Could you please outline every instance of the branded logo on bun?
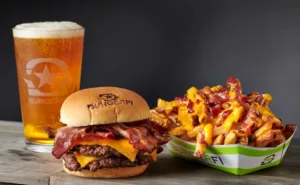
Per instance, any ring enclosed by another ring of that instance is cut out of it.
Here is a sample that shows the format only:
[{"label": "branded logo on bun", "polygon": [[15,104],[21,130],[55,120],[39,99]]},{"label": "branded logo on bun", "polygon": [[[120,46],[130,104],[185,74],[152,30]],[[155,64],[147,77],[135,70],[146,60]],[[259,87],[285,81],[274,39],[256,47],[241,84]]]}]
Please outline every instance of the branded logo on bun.
[{"label": "branded logo on bun", "polygon": [[119,97],[112,93],[104,93],[106,94],[101,94],[99,95],[99,99],[106,101],[110,101],[117,100]]},{"label": "branded logo on bun", "polygon": [[104,94],[100,94],[98,97],[100,101],[89,104],[86,106],[90,109],[94,109],[96,108],[109,106],[116,105],[124,104],[125,105],[132,105],[134,104],[132,100],[123,99],[119,100],[119,97],[116,95],[112,93],[106,93]]},{"label": "branded logo on bun", "polygon": [[63,167],[66,173],[78,176],[96,178],[124,178],[139,175],[147,169],[148,165],[156,160],[156,154],[162,151],[161,145],[167,143],[170,139],[167,130],[150,120],[150,109],[147,103],[139,94],[127,89],[116,87],[97,87],[80,90],[74,93],[65,100],[61,108],[61,116],[60,121],[67,126],[60,129],[55,136],[54,146],[52,152],[53,156],[63,161]]}]

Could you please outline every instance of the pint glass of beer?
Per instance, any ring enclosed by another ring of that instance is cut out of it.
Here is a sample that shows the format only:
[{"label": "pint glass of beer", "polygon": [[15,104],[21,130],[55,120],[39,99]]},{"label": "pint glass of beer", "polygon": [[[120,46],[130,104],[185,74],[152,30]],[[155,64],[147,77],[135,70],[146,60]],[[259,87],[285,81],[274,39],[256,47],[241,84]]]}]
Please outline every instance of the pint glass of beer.
[{"label": "pint glass of beer", "polygon": [[43,152],[50,152],[52,148],[56,131],[63,125],[59,123],[60,108],[66,97],[80,88],[80,84],[84,37],[84,28],[78,24],[73,22],[63,21],[61,22],[45,22],[25,23],[17,25],[12,29],[14,42],[14,47],[18,79],[19,93],[24,134],[26,142],[26,148],[32,151]]}]

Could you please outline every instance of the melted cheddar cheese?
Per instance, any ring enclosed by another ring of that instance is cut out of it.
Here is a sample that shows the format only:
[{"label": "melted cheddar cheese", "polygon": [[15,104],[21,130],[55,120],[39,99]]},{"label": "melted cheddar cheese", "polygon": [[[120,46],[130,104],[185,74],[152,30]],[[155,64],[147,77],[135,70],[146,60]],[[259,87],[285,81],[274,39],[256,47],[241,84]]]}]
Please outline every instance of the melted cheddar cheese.
[{"label": "melted cheddar cheese", "polygon": [[[227,118],[224,122],[222,126],[227,130],[230,131],[232,127],[232,125],[235,121],[237,123],[238,121],[241,117],[244,111],[244,108],[236,101],[232,101],[234,102],[230,102],[231,107],[230,105],[229,109],[232,109],[232,112]],[[223,111],[219,114],[221,115],[225,112]]]},{"label": "melted cheddar cheese", "polygon": [[89,141],[84,141],[79,143],[82,145],[101,145],[108,146],[114,149],[123,155],[131,161],[134,161],[139,150],[134,148],[129,142],[127,139],[123,139],[119,140],[107,140]]},{"label": "melted cheddar cheese", "polygon": [[271,110],[270,111],[268,104],[269,106],[269,104],[272,100],[272,96],[269,94],[263,94],[263,96],[265,99],[265,105],[260,105],[259,103],[255,102],[254,103],[256,107],[256,108],[262,116],[268,117],[269,116],[275,117],[275,116]]},{"label": "melted cheddar cheese", "polygon": [[88,164],[93,161],[100,160],[101,158],[86,156],[79,154],[81,153],[75,152],[74,153],[76,158],[81,167],[84,167]]},{"label": "melted cheddar cheese", "polygon": [[213,132],[213,125],[209,123],[205,125],[204,128],[204,139],[209,146],[212,145],[212,140],[213,134],[212,136]]},{"label": "melted cheddar cheese", "polygon": [[194,125],[193,127],[193,120],[192,115],[188,113],[188,111],[187,107],[183,106],[180,106],[178,113],[178,120],[181,121],[182,125],[183,126],[185,130],[189,130],[193,129]]}]

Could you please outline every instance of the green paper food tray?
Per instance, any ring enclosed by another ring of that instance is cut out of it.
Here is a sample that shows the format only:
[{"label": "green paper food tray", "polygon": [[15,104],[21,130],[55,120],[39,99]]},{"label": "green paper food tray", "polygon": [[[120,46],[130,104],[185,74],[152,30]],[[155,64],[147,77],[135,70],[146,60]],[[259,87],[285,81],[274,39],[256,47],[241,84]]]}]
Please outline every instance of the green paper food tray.
[{"label": "green paper food tray", "polygon": [[271,147],[265,148],[251,147],[238,144],[228,145],[216,145],[212,147],[209,147],[206,149],[206,153],[203,158],[197,158],[193,156],[195,148],[195,143],[185,141],[178,138],[174,136],[171,136],[171,141],[166,145],[171,155],[182,158],[199,162],[207,166],[214,168],[237,175],[243,175],[280,164],[281,161],[284,156],[291,141],[296,131],[296,129],[292,136],[285,142],[275,147],[269,148]]}]

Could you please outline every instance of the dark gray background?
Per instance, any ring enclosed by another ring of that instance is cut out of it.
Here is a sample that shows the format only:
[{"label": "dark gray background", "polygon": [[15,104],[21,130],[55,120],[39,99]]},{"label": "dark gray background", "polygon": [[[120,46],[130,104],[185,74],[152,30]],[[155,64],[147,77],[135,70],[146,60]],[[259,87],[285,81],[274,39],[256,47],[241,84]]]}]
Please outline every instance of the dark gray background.
[{"label": "dark gray background", "polygon": [[286,122],[300,124],[299,112],[300,58],[300,1],[255,1],[251,0],[235,1],[173,1],[123,1],[104,0],[100,1],[88,1],[55,1],[49,3],[34,1],[24,1],[18,4],[12,1],[2,4],[0,13],[1,17],[0,51],[1,55],[0,82],[1,86],[0,97],[1,106],[0,119],[21,121],[13,44],[11,28],[17,24],[24,22],[52,20],[68,20],[77,22],[86,28],[81,88],[109,85],[124,87],[131,89],[141,94],[149,103],[151,107],[156,105],[157,98],[161,97],[167,100],[183,95],[188,88],[193,85],[200,88],[206,85],[224,84],[228,76],[232,75],[240,79],[245,93],[256,91],[273,94],[271,106],[274,112]]}]

